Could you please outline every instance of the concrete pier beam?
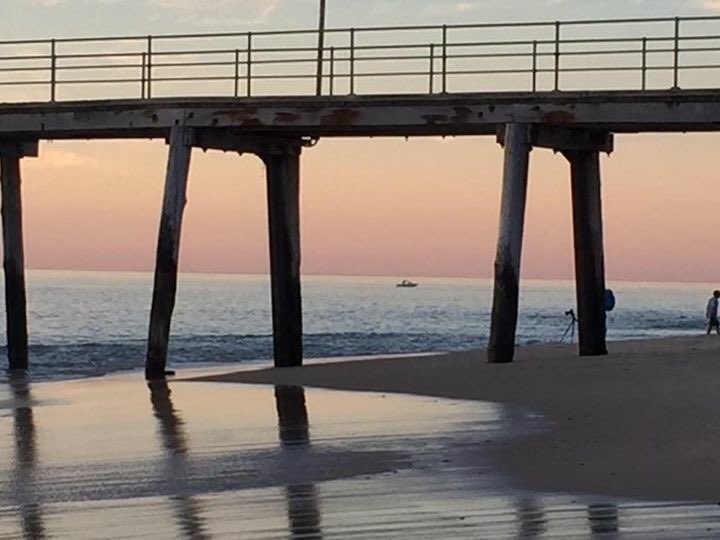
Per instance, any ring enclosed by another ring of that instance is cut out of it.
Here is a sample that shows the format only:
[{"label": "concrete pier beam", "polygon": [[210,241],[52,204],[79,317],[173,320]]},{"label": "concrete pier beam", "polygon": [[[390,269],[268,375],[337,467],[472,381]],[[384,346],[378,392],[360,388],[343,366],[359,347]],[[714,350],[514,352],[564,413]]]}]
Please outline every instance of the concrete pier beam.
[{"label": "concrete pier beam", "polygon": [[145,373],[148,380],[164,378],[166,374],[166,363],[171,320],[175,302],[181,228],[184,208],[186,203],[186,193],[191,153],[191,130],[182,126],[177,126],[170,129],[168,159],[162,211],[158,239],[153,295],[150,319]]},{"label": "concrete pier beam", "polygon": [[571,177],[575,263],[577,307],[578,311],[579,350],[580,356],[607,355],[606,338],[606,314],[604,308],[605,279],[599,153],[595,150],[570,150],[562,152],[571,164]]},{"label": "concrete pier beam", "polygon": [[29,366],[26,295],[23,239],[20,160],[25,156],[37,156],[37,143],[0,142],[0,181],[2,201],[2,222],[4,255],[3,259],[8,357],[10,370],[27,370]]},{"label": "concrete pier beam", "polygon": [[513,361],[518,313],[520,265],[526,202],[529,161],[531,147],[530,128],[527,124],[513,123],[507,125],[500,138],[504,143],[505,156],[498,242],[495,263],[495,276],[490,337],[487,353],[489,363],[505,363]]},{"label": "concrete pier beam", "polygon": [[275,367],[301,366],[303,357],[302,330],[302,309],[300,275],[299,183],[299,159],[301,151],[301,140],[296,140],[270,142],[260,155],[266,165],[267,177],[267,194],[269,229],[274,359]]}]

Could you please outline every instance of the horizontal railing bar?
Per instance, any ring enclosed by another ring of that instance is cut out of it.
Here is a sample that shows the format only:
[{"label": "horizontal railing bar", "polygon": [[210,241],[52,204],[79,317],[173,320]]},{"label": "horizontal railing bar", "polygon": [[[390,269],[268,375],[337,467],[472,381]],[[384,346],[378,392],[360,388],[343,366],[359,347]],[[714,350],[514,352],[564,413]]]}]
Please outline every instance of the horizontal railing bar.
[{"label": "horizontal railing bar", "polygon": [[[163,77],[153,78],[153,83],[158,82],[172,82],[195,81],[205,81],[209,80],[218,81],[230,81],[234,80],[234,76],[230,75],[229,76],[197,77]],[[290,80],[295,79],[316,79],[316,73],[311,73],[307,74],[276,74],[253,75],[253,80],[268,79],[273,79],[282,80],[286,79]]]},{"label": "horizontal railing bar", "polygon": [[[54,71],[73,71],[90,70],[113,69],[137,69],[142,68],[142,64],[115,64],[111,65],[103,64],[91,64],[87,65],[67,66],[57,66]],[[43,69],[49,71],[48,67]]]},{"label": "horizontal railing bar", "polygon": [[21,86],[42,85],[48,85],[48,80],[42,80],[40,81],[0,81],[0,86],[18,86],[23,85]]},{"label": "horizontal railing bar", "polygon": [[[640,70],[638,66],[596,66],[594,67],[576,67],[578,68],[568,67],[563,68],[559,71],[562,73],[585,72],[596,72],[619,71],[617,72],[628,71],[639,72]],[[664,69],[673,69],[673,66],[669,66]]]},{"label": "horizontal railing bar", "polygon": [[[588,19],[563,20],[559,21],[562,26],[572,26],[598,24],[602,25],[613,24],[652,23],[673,23],[676,17],[650,17],[646,18]],[[528,27],[545,27],[554,28],[557,21],[547,21],[524,22],[478,23],[461,23],[444,25],[450,30],[455,29],[473,29],[502,28],[515,27],[519,28]],[[429,30],[442,28],[442,25],[406,26],[401,25],[389,27],[356,27],[355,32],[371,32],[417,30]],[[715,21],[720,20],[720,16],[711,15],[709,16],[679,17],[680,20],[696,21],[700,20],[707,21]],[[348,32],[351,28],[337,28],[333,29],[326,29],[326,33],[333,32]]]},{"label": "horizontal railing bar", "polygon": [[[172,51],[153,51],[153,56],[171,56],[175,55],[204,54],[225,54],[232,53],[234,54],[237,49],[241,54],[247,52],[247,50],[242,48],[234,48],[230,49],[216,49]],[[317,52],[317,47],[304,46],[302,47],[294,47],[280,48],[276,47],[268,48],[252,48],[252,54],[261,53],[279,53],[302,52]]]},{"label": "horizontal railing bar", "polygon": [[[643,51],[639,49],[604,49],[600,50],[586,50],[562,52],[562,56],[589,56],[626,55],[639,55],[643,53]],[[644,52],[647,54],[651,54],[673,52],[673,49],[658,50],[648,50]],[[543,53],[544,56],[551,56],[551,53]],[[537,56],[542,56],[539,52]]]},{"label": "horizontal railing bar", "polygon": [[720,64],[699,64],[697,65],[691,65],[679,66],[678,69],[682,71],[683,70],[692,70],[711,69],[715,69],[720,68]]},{"label": "horizontal railing bar", "polygon": [[40,67],[14,67],[4,68],[0,67],[0,72],[7,72],[5,73],[14,72],[26,72],[45,71],[49,71],[48,67],[44,66]]},{"label": "horizontal railing bar", "polygon": [[[85,64],[70,66],[57,66],[55,71],[69,71],[115,69],[137,69],[141,64]],[[469,53],[448,55],[448,59],[457,59],[468,60],[486,58],[532,58],[532,53]],[[164,68],[234,66],[235,62],[229,61],[156,63],[153,67],[157,69]],[[594,50],[565,52],[562,56],[585,56],[634,55],[641,54],[642,50],[614,49],[612,50]],[[357,57],[354,61],[368,63],[394,61],[398,60],[421,61],[430,60],[429,56],[415,56],[406,56]],[[253,63],[263,65],[305,64],[316,63],[316,58],[302,58],[300,59],[254,60]],[[0,68],[0,72],[21,72],[48,71],[49,67],[41,66],[30,66],[26,67],[18,67]],[[720,52],[720,46],[711,48],[699,48],[685,49],[681,51],[686,53],[715,52]],[[672,53],[673,49],[646,50],[646,54]],[[536,53],[535,57],[553,57],[552,51],[545,53]],[[336,62],[346,63],[351,60],[348,58],[339,58]],[[244,61],[239,65],[245,65]]]},{"label": "horizontal railing bar", "polygon": [[[137,78],[116,78],[111,79],[69,79],[55,82],[57,86],[68,85],[97,84],[108,84],[115,83],[122,84],[133,83],[137,84],[141,82],[141,79]],[[153,78],[153,83],[155,80]]]},{"label": "horizontal railing bar", "polygon": [[[471,53],[449,54],[447,59],[532,57],[532,52],[499,52],[495,53]],[[637,49],[589,49],[577,51],[563,51],[561,56],[584,56],[622,54],[639,54],[643,51]],[[362,62],[402,60],[430,60],[429,55],[408,55],[396,56],[365,56],[355,57],[355,61]],[[225,61],[171,62],[165,63],[155,63],[154,67],[181,67],[206,66],[235,65],[233,60]],[[57,65],[56,70],[79,69],[92,69],[138,67],[138,64],[80,64],[82,65],[65,66]],[[316,58],[305,58],[273,59],[266,59],[252,60],[256,64],[286,64],[316,62]],[[720,46],[716,47],[695,47],[680,49],[680,52],[692,53],[697,52],[720,52]],[[50,68],[44,66],[40,67],[26,67],[4,68],[5,71],[41,70]],[[672,53],[673,49],[651,49],[645,50],[646,54]],[[555,54],[550,51],[547,52],[537,52],[534,56],[543,57],[550,57]],[[341,57],[334,60],[338,62],[348,62],[351,58]],[[68,58],[64,56],[56,56],[58,61]],[[51,57],[39,57],[32,60],[49,59]],[[0,61],[9,59],[5,57],[0,57]],[[130,55],[123,55],[116,58],[127,57]],[[141,58],[142,54],[133,55]],[[15,57],[8,60],[16,60]],[[236,51],[225,51],[228,53]]]},{"label": "horizontal railing bar", "polygon": [[140,57],[147,52],[143,51],[133,52],[129,51],[122,51],[118,52],[92,53],[70,53],[56,54],[55,59],[72,59],[95,58],[109,58]]},{"label": "horizontal railing bar", "polygon": [[[562,26],[644,24],[675,22],[676,17],[651,17],[647,18],[585,19],[559,21]],[[398,25],[382,27],[342,27],[325,29],[325,34],[346,33],[352,31],[359,33],[382,32],[399,32],[441,30],[443,25]],[[471,29],[506,28],[511,27],[520,28],[541,27],[554,28],[557,21],[538,21],[532,22],[472,23],[449,24],[444,26],[449,30]],[[245,37],[249,32],[222,32],[214,33],[158,34],[152,36],[152,40],[171,40]],[[54,38],[56,43],[77,43],[119,41],[139,41],[146,40],[148,36],[134,35],[123,35],[119,36],[99,36]],[[253,37],[288,35],[317,35],[317,29],[295,29],[293,30],[265,31],[252,32]],[[52,39],[46,39],[14,40],[0,40],[0,45],[12,45],[47,44],[51,43]],[[681,21],[694,22],[702,21],[706,22],[720,20],[720,16],[690,16],[676,18]]]},{"label": "horizontal railing bar", "polygon": [[[233,59],[226,61],[200,62],[176,62],[154,63],[152,68],[171,67],[173,68],[178,67],[229,66],[233,66],[237,64]],[[303,59],[273,60],[252,60],[253,65],[265,64],[266,65],[277,65],[307,63],[317,63],[317,58],[301,58]],[[248,63],[244,60],[237,63],[242,66]]]},{"label": "horizontal railing bar", "polygon": [[[615,43],[640,43],[644,40],[650,42],[667,42],[674,41],[674,37],[652,37],[640,38],[577,38],[560,40],[560,44]],[[534,43],[541,45],[553,45],[555,40],[514,40],[510,41],[487,41],[452,43],[447,44],[447,48],[474,47],[521,46],[530,46]],[[167,51],[154,51],[153,56],[207,55],[222,54],[247,53],[246,49],[240,48],[234,49],[210,49]],[[121,52],[89,53],[73,53],[57,54],[56,59],[107,58],[138,57],[142,56],[143,52],[119,51]],[[391,44],[359,45],[354,47],[355,50],[378,50],[427,48],[429,43],[412,43],[408,44]],[[252,53],[273,53],[316,52],[316,47],[275,47],[271,48],[254,48]],[[0,56],[0,60],[49,60],[51,55],[14,55],[12,56]],[[681,36],[679,41],[720,40],[720,35],[699,35],[697,36]],[[339,46],[334,48],[336,52],[349,51],[350,47]],[[433,44],[439,47],[439,42]],[[652,48],[646,52],[653,52]]]},{"label": "horizontal railing bar", "polygon": [[0,56],[0,61],[7,61],[28,60],[48,60],[52,57],[49,55],[21,55],[17,56]]},{"label": "horizontal railing bar", "polygon": [[[594,67],[566,67],[558,70],[562,73],[602,72],[616,72],[639,71],[636,66],[596,66]],[[114,83],[122,84],[139,83],[142,79],[132,78],[114,78],[110,79],[74,79],[57,81],[57,85],[109,84]],[[512,74],[525,75],[533,72],[533,69],[502,69],[480,70],[460,70],[456,69],[447,71],[448,75]],[[232,81],[234,76],[186,76],[184,77],[161,77],[153,78],[154,82],[182,82],[205,81]],[[429,71],[399,71],[395,72],[379,72],[355,73],[354,76],[367,78],[392,77],[429,76]],[[258,75],[254,78],[267,80],[304,79],[313,79],[315,74],[270,74]],[[24,80],[20,81],[0,81],[0,85],[4,86],[15,85],[44,85],[49,82],[45,80]],[[680,67],[685,70],[692,69],[698,70],[720,69],[720,64],[700,64]],[[645,70],[652,71],[672,70],[674,66],[647,66]],[[537,68],[535,73],[554,73],[554,68]],[[348,78],[351,74],[345,73],[335,73],[335,78]],[[325,79],[331,76],[325,73]]]}]

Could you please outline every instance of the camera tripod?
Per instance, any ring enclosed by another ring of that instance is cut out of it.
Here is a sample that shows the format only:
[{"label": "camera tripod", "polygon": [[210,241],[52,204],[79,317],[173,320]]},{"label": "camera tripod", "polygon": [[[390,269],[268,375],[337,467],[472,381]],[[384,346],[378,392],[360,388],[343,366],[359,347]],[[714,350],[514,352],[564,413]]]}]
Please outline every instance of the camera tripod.
[{"label": "camera tripod", "polygon": [[578,320],[574,312],[571,308],[570,310],[566,311],[564,315],[572,317],[565,331],[561,337],[560,342],[562,343],[569,334],[570,338],[570,343],[574,343],[575,331],[575,327]]}]

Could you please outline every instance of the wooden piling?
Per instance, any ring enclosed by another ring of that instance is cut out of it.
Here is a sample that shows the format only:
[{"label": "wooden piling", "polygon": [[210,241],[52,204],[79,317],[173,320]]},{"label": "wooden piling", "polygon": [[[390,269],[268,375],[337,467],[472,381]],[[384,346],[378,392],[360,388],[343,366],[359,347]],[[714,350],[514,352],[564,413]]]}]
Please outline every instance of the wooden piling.
[{"label": "wooden piling", "polygon": [[28,370],[28,343],[24,262],[21,192],[20,153],[14,155],[0,154],[0,178],[2,201],[2,218],[4,257],[3,264],[5,280],[7,343],[10,370]]},{"label": "wooden piling", "polygon": [[571,176],[577,307],[578,311],[579,350],[580,356],[607,355],[606,338],[606,316],[604,308],[604,298],[605,284],[601,192],[599,151],[576,150],[563,152],[571,166]]},{"label": "wooden piling", "polygon": [[489,363],[505,363],[513,361],[518,312],[520,264],[526,202],[529,159],[531,148],[529,125],[514,123],[506,126],[504,136],[505,156],[498,242],[495,263],[495,277],[490,338],[487,352]]},{"label": "wooden piling", "polygon": [[168,159],[162,211],[158,239],[153,295],[149,328],[148,346],[146,360],[146,376],[147,380],[164,378],[166,374],[166,363],[171,320],[175,302],[181,226],[186,199],[186,192],[191,153],[190,130],[182,126],[177,126],[170,129]]},{"label": "wooden piling", "polygon": [[261,155],[266,166],[267,176],[267,193],[270,251],[274,359],[275,367],[302,366],[303,347],[302,342],[302,310],[300,276],[299,184],[299,160],[301,148],[300,141],[292,141],[272,143]]}]

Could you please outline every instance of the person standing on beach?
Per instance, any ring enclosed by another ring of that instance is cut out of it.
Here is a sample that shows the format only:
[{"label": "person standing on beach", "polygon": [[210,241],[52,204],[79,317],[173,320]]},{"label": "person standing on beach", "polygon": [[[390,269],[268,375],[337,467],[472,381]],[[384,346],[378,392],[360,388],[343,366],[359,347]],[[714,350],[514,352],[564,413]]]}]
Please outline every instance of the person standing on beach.
[{"label": "person standing on beach", "polygon": [[720,322],[718,319],[718,303],[720,296],[720,290],[715,290],[712,297],[709,299],[706,310],[706,317],[708,320],[707,334],[709,335],[713,327],[716,329],[716,333],[720,334]]}]

